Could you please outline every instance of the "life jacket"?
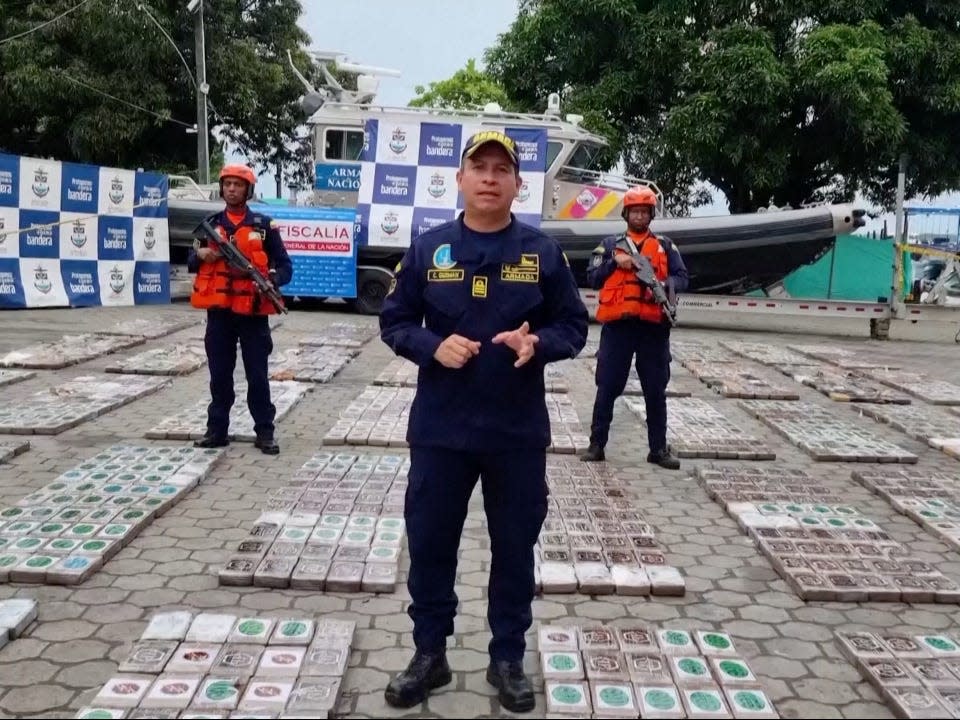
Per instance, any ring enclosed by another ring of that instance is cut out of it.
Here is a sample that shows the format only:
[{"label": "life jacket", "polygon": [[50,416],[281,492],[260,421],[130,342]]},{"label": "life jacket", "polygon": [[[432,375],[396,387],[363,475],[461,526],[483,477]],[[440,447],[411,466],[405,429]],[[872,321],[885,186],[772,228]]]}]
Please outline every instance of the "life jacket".
[{"label": "life jacket", "polygon": [[[190,300],[192,306],[201,309],[228,309],[241,315],[268,315],[276,312],[272,303],[261,296],[252,280],[229,266],[222,257],[214,262],[202,262],[198,271]],[[269,219],[248,212],[240,224],[233,229],[232,236],[223,226],[224,214],[214,217],[214,226],[224,242],[232,242],[240,252],[250,260],[255,268],[265,277],[269,277],[269,262],[263,247],[266,235],[269,230]]]},{"label": "life jacket", "polygon": [[[663,322],[663,311],[653,298],[652,293],[639,282],[633,270],[621,269],[618,265],[604,283],[599,292],[599,305],[596,315],[597,322],[604,323],[627,318],[634,318],[654,323]],[[668,276],[668,256],[660,240],[653,234],[647,233],[638,242],[628,235],[627,238],[636,245],[640,253],[648,258],[659,282],[665,282]],[[614,255],[622,253],[629,254],[624,250],[614,248]]]}]

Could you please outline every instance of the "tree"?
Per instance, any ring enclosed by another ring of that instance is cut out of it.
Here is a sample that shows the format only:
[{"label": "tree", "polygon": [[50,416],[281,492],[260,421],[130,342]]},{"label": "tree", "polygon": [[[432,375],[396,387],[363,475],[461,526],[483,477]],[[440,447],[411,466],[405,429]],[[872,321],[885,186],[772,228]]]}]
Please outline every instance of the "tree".
[{"label": "tree", "polygon": [[606,0],[586,4],[572,0],[523,0],[517,20],[486,54],[488,72],[506,88],[513,103],[541,107],[550,92],[561,92],[565,105],[586,117],[584,125],[605,134],[632,173],[654,178],[680,212],[696,201],[689,193],[699,179],[723,190],[732,212],[751,211],[770,203],[795,206],[814,200],[851,200],[858,189],[870,200],[889,208],[893,202],[899,154],[906,151],[911,159],[907,191],[913,195],[934,194],[960,186],[960,145],[953,140],[960,116],[960,4],[941,0],[920,4],[900,0],[756,2],[733,0]]},{"label": "tree", "polygon": [[465,67],[455,72],[450,78],[436,82],[431,82],[428,88],[418,84],[415,88],[416,97],[409,102],[409,106],[451,109],[473,109],[482,108],[485,104],[495,102],[505,107],[510,103],[507,94],[503,87],[484,71],[476,68],[475,59],[469,58]]},{"label": "tree", "polygon": [[[0,46],[0,148],[7,152],[123,167],[139,167],[196,175],[196,136],[185,132],[194,125],[196,114],[194,19],[182,0],[142,0],[126,3],[68,0],[0,5],[0,39],[25,32],[79,4],[78,8],[49,25]],[[205,3],[205,30],[211,128],[240,147],[254,165],[301,163],[295,149],[303,117],[296,102],[303,90],[286,65],[288,48],[302,69],[311,65],[303,49],[309,38],[296,24],[302,10],[298,0],[222,0]],[[211,139],[212,164],[223,150]]]}]

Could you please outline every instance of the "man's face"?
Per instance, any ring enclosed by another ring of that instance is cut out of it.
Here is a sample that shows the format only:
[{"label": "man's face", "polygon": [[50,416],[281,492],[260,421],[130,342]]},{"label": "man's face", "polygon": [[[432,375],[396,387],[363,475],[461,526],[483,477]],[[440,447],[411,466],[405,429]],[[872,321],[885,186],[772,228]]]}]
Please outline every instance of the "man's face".
[{"label": "man's face", "polygon": [[247,182],[239,178],[233,177],[226,177],[221,181],[222,195],[225,202],[229,205],[237,206],[245,203],[247,198],[248,186]]},{"label": "man's face", "polygon": [[522,184],[517,168],[513,164],[505,149],[495,142],[489,142],[478,149],[469,157],[464,159],[463,164],[457,175],[458,187],[463,195],[465,208],[468,212],[489,215],[509,215],[511,206]]},{"label": "man's face", "polygon": [[636,233],[643,233],[647,231],[651,220],[651,207],[643,205],[636,205],[627,208],[626,219],[629,230]]}]

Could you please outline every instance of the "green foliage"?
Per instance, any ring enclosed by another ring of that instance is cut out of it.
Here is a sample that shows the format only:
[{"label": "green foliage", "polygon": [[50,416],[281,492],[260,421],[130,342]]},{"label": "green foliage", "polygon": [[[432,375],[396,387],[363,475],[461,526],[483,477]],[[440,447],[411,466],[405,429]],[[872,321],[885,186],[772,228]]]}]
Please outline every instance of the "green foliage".
[{"label": "green foliage", "polygon": [[[140,167],[196,175],[196,135],[184,132],[196,119],[194,18],[182,0],[142,0],[118,3],[93,0],[54,23],[0,47],[0,148],[6,152],[125,167]],[[302,9],[298,0],[206,0],[204,13],[210,127],[239,146],[249,162],[260,166],[280,164],[291,175],[301,171],[298,128],[304,120],[296,102],[303,90],[287,67],[286,50],[291,50],[301,70],[312,66],[303,49],[310,38],[296,25]],[[0,39],[29,29],[76,5],[78,0],[15,1],[0,4]],[[224,152],[211,136],[211,173],[214,177]],[[149,15],[166,31],[185,58],[186,65]]]},{"label": "green foliage", "polygon": [[503,88],[485,72],[476,67],[475,61],[472,57],[467,62],[466,66],[447,79],[430,83],[428,87],[417,85],[415,89],[416,97],[409,102],[409,106],[452,109],[478,109],[488,103],[495,102],[505,107],[509,102],[507,95]]},{"label": "green foliage", "polygon": [[851,200],[858,189],[878,205],[892,206],[899,154],[909,154],[908,194],[934,194],[960,186],[960,145],[953,140],[960,117],[960,3],[938,0],[922,4],[898,0],[817,0],[750,2],[742,0],[599,0],[590,4],[568,0],[523,0],[517,20],[485,55],[489,74],[502,84],[517,107],[543,107],[549,92],[561,92],[566,109],[586,115],[585,126],[606,136],[632,173],[656,179],[675,211],[683,212],[701,200],[690,192],[702,179],[724,191],[732,212],[750,211],[770,203],[795,206],[814,200]]}]

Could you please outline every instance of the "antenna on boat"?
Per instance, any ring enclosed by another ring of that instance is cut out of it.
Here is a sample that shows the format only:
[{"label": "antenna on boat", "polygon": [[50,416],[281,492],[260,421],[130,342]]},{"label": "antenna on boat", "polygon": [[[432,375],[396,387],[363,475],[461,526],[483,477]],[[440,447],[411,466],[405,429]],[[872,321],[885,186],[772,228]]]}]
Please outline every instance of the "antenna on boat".
[{"label": "antenna on boat", "polygon": [[[304,86],[307,92],[300,100],[301,105],[310,116],[326,102],[331,101],[349,104],[366,104],[372,102],[379,87],[378,77],[401,77],[401,72],[394,69],[360,64],[349,61],[344,53],[337,51],[309,51],[324,78],[324,86],[319,89],[314,88],[307,78],[297,69],[288,50],[288,60],[294,74]],[[334,71],[357,75],[357,90],[349,90],[343,87],[331,71],[331,66]]]}]

